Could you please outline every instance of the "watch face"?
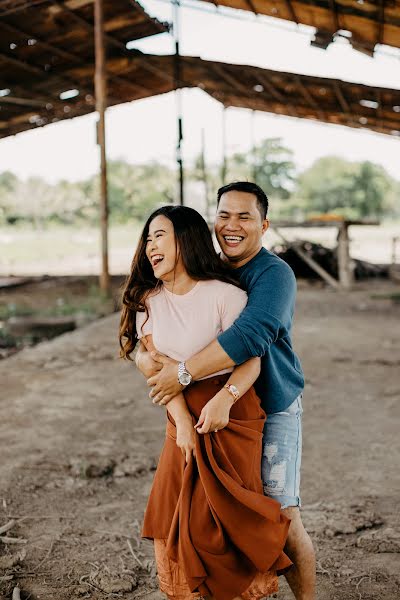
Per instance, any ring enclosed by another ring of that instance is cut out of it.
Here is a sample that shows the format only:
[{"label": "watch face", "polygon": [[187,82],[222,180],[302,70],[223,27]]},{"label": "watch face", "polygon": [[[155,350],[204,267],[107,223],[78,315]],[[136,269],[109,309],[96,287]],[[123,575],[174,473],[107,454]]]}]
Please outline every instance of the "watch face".
[{"label": "watch face", "polygon": [[179,380],[181,384],[185,386],[190,384],[192,379],[190,374],[186,372],[184,372],[179,376]]}]

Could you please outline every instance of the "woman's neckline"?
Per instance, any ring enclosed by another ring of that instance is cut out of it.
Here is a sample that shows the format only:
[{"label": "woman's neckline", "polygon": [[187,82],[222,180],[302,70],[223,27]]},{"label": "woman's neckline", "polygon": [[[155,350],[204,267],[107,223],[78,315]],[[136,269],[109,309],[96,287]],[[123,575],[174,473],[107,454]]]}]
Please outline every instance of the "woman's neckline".
[{"label": "woman's neckline", "polygon": [[197,281],[193,287],[187,292],[183,294],[177,294],[168,290],[164,284],[163,285],[162,287],[166,294],[175,298],[179,298],[179,297],[183,298],[187,298],[187,297],[192,295],[197,289],[199,285],[200,281]]}]

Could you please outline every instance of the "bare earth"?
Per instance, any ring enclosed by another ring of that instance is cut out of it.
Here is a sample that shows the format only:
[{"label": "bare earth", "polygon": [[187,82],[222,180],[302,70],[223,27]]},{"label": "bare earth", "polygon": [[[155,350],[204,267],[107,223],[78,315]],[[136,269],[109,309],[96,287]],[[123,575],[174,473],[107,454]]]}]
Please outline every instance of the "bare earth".
[{"label": "bare earth", "polygon": [[[15,585],[20,585],[22,600],[62,600],[84,598],[159,599],[150,543],[139,540],[140,524],[164,434],[164,412],[148,401],[146,385],[133,366],[118,360],[116,338],[118,315],[112,315],[69,334],[25,350],[0,363],[1,394],[0,409],[0,528],[14,518],[9,530],[0,534],[0,599],[10,599]],[[399,327],[400,305],[370,295],[395,290],[390,284],[365,283],[351,294],[339,293],[316,286],[300,286],[295,329],[295,345],[303,363],[307,380],[304,401],[304,449],[302,479],[303,518],[314,541],[318,558],[318,598],[322,600],[397,599],[400,594],[400,490],[399,381],[400,350]],[[283,580],[279,599],[292,598]],[[7,538],[18,538],[26,543],[7,542]]]}]

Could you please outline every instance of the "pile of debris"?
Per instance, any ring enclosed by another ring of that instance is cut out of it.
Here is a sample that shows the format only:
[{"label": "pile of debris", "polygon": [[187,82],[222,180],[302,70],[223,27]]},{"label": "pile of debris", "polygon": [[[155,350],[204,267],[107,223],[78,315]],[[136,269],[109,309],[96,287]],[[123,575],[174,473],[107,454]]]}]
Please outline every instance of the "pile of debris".
[{"label": "pile of debris", "polygon": [[[295,249],[294,244],[288,244],[282,243],[274,245],[271,250],[291,266],[297,278],[314,279],[319,279],[319,274],[306,263],[296,251],[297,247],[305,254],[311,258],[329,274],[334,278],[338,278],[338,264],[337,249],[329,249],[320,244],[307,241],[297,241]],[[389,278],[389,265],[380,265],[357,259],[351,259],[353,274],[355,280],[361,280],[371,278]]]}]

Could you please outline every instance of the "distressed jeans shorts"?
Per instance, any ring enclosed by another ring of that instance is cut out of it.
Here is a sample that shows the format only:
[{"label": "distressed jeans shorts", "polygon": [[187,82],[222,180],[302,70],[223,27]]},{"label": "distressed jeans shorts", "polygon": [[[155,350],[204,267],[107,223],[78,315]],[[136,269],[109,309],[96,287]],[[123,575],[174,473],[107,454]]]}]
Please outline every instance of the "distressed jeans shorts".
[{"label": "distressed jeans shorts", "polygon": [[264,429],[263,440],[262,477],[264,494],[279,501],[282,507],[301,506],[300,491],[300,474],[302,447],[302,400],[303,394],[301,393],[288,408],[284,411],[268,415]]}]

